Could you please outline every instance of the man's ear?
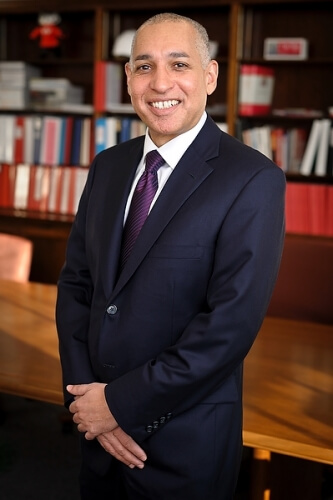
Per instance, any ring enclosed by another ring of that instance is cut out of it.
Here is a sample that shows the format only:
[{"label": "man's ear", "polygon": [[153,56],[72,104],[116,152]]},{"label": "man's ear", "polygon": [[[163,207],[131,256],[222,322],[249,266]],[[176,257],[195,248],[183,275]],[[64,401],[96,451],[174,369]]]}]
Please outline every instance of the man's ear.
[{"label": "man's ear", "polygon": [[206,69],[206,83],[207,95],[211,95],[215,90],[217,86],[217,83],[219,68],[217,61],[213,60],[211,60],[208,65]]},{"label": "man's ear", "polygon": [[127,79],[127,90],[129,95],[131,95],[130,88],[130,81],[132,73],[131,66],[129,62],[128,61],[125,65],[125,71]]}]

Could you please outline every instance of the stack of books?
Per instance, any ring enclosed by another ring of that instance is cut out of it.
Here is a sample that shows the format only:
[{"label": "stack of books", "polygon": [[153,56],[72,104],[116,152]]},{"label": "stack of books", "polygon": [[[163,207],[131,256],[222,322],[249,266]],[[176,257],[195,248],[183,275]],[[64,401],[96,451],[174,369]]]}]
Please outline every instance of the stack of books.
[{"label": "stack of books", "polygon": [[42,77],[40,78],[32,78],[29,82],[29,99],[32,107],[51,109],[62,109],[67,104],[82,104],[84,96],[83,89],[80,87],[73,85],[67,78],[50,78]]},{"label": "stack of books", "polygon": [[0,64],[0,109],[22,109],[26,108],[29,102],[29,92],[28,87],[30,79],[40,75],[40,70],[37,68],[22,61],[2,61]]}]

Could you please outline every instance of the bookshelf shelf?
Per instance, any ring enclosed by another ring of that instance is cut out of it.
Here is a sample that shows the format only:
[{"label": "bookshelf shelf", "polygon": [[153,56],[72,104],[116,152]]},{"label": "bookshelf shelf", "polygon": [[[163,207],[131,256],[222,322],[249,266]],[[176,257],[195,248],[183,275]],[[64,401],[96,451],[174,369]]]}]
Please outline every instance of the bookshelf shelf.
[{"label": "bookshelf shelf", "polygon": [[58,60],[54,59],[47,59],[49,60],[41,59],[36,59],[26,60],[27,63],[37,66],[42,66],[40,67],[49,66],[65,66],[69,65],[78,66],[85,65],[90,66],[94,64],[94,62],[93,58],[62,58]]}]

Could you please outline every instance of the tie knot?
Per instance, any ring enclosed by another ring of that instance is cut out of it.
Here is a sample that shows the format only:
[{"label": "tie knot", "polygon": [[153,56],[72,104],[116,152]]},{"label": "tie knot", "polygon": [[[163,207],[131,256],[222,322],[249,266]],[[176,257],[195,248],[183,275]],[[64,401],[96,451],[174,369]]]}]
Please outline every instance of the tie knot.
[{"label": "tie knot", "polygon": [[165,163],[163,158],[161,156],[157,150],[153,150],[149,152],[148,152],[146,156],[146,165],[145,170],[150,173],[154,173]]}]

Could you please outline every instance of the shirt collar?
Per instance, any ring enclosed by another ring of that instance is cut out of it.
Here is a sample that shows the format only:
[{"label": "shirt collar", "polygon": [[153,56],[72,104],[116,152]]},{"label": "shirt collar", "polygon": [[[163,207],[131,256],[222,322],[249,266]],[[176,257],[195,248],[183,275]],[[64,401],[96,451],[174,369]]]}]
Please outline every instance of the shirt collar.
[{"label": "shirt collar", "polygon": [[199,121],[193,128],[169,141],[158,149],[151,139],[149,135],[149,129],[147,128],[145,137],[144,150],[144,156],[152,150],[157,149],[167,164],[173,169],[174,169],[185,152],[196,137],[206,121],[207,115],[205,111]]}]

